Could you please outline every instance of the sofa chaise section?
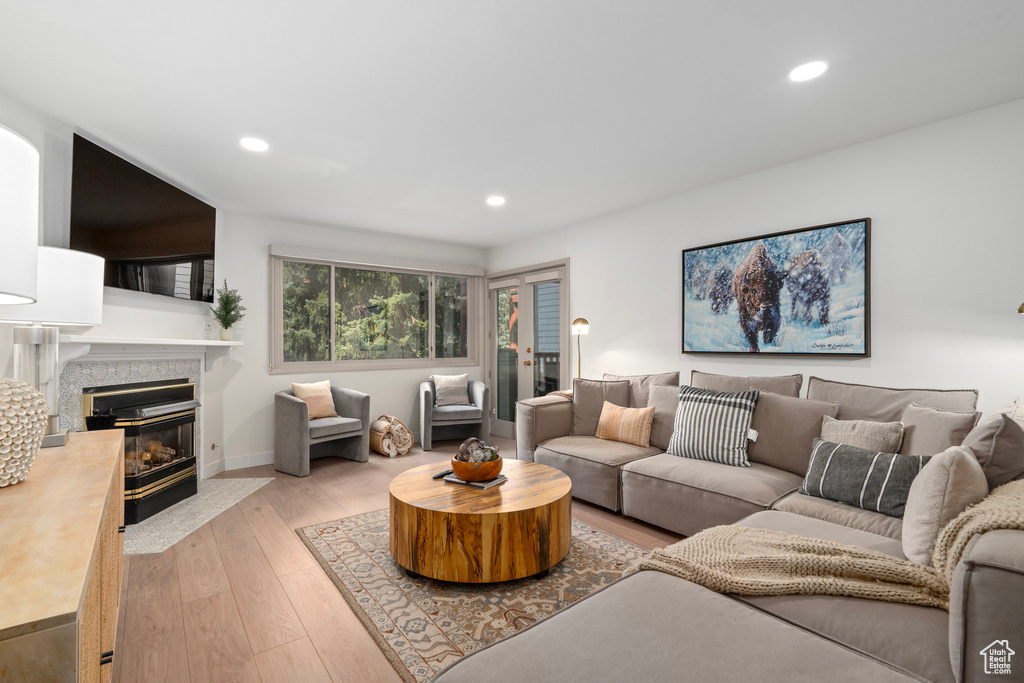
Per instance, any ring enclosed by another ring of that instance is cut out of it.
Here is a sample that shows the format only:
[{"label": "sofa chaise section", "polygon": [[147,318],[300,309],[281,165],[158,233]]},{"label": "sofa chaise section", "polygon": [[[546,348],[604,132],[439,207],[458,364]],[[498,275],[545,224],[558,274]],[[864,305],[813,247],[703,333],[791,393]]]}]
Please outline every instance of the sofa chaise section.
[{"label": "sofa chaise section", "polygon": [[747,681],[872,683],[922,681],[909,673],[793,625],[732,598],[673,576],[654,571],[641,571],[507,639],[464,658],[440,674],[434,683],[538,681]]},{"label": "sofa chaise section", "polygon": [[[935,683],[953,683],[954,679],[950,664],[948,642],[949,614],[942,610],[928,607],[839,596],[811,595],[786,596],[736,596],[740,600],[757,609],[863,654],[883,660]],[[900,540],[821,520],[785,512],[769,511],[755,514],[738,522],[742,526],[761,528],[862,547],[905,559]]]},{"label": "sofa chaise section", "polygon": [[[934,683],[980,683],[994,679],[985,672],[982,651],[995,641],[1012,640],[1024,631],[1024,531],[997,530],[978,535],[970,542],[954,575],[949,610],[836,596],[736,596],[717,593],[680,578],[654,571],[640,571],[507,639],[463,659],[439,675],[437,682],[539,680],[669,680],[794,682],[799,681],[930,681]],[[854,545],[903,558],[902,544],[895,539],[792,513],[765,510],[736,523]]]}]

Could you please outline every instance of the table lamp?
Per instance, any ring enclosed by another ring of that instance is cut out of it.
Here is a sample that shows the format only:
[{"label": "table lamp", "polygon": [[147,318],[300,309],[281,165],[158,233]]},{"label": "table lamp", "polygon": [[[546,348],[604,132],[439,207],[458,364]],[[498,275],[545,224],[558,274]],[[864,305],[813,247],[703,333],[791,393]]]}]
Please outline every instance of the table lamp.
[{"label": "table lamp", "polygon": [[578,377],[581,378],[581,353],[580,336],[585,335],[589,333],[589,322],[584,318],[577,318],[572,322],[571,331],[572,335],[577,336],[578,348],[577,356],[578,358]]},{"label": "table lamp", "polygon": [[36,301],[37,285],[37,266],[36,251],[39,238],[39,153],[30,143],[9,129],[0,125],[0,254],[3,260],[0,266],[0,304],[22,304]]},{"label": "table lamp", "polygon": [[42,447],[59,446],[66,444],[67,430],[59,430],[59,371],[58,353],[60,326],[94,326],[102,323],[104,260],[98,256],[62,248],[38,247],[38,282],[36,303],[0,307],[0,323],[22,323],[13,328],[14,344],[14,376],[33,385],[44,395],[49,411],[49,419]]}]

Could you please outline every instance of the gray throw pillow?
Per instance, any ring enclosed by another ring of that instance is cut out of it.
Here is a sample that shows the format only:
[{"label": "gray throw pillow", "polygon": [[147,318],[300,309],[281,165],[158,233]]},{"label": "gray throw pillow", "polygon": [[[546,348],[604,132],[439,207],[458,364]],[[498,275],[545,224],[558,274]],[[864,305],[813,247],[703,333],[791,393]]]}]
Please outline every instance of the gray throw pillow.
[{"label": "gray throw pillow", "polygon": [[982,467],[974,456],[963,448],[953,447],[931,458],[911,484],[903,517],[902,544],[904,553],[911,561],[930,566],[935,542],[943,528],[971,505],[978,503],[988,495],[989,489]]},{"label": "gray throw pillow", "polygon": [[646,406],[656,408],[650,436],[650,445],[667,451],[674,428],[675,417],[678,405],[679,386],[657,385],[651,385]]},{"label": "gray throw pillow", "polygon": [[954,446],[960,446],[969,433],[973,430],[981,416],[981,412],[954,412],[925,407],[912,403],[904,411],[902,419],[904,426],[904,438],[899,453],[907,455],[934,455]]},{"label": "gray throw pillow", "polygon": [[630,382],[630,407],[647,407],[650,388],[656,385],[671,385],[677,389],[679,384],[679,371],[666,373],[642,375],[635,375],[621,376],[604,373],[603,380],[608,381],[626,380]]},{"label": "gray throw pillow", "polygon": [[1024,403],[1020,399],[1016,399],[983,420],[966,436],[961,446],[971,451],[978,460],[985,474],[990,488],[994,488],[1015,479],[1024,473]]},{"label": "gray throw pillow", "polygon": [[904,437],[904,426],[902,422],[877,422],[865,420],[838,420],[831,417],[825,417],[821,426],[821,438],[826,441],[843,444],[878,452],[889,453],[899,453]]},{"label": "gray throw pillow", "polygon": [[754,389],[792,397],[799,397],[803,379],[803,374],[759,377],[758,376],[744,377],[706,373],[694,370],[691,373],[690,386],[721,392],[742,392]]},{"label": "gray throw pillow", "polygon": [[931,457],[882,453],[815,439],[806,476],[798,491],[805,494],[849,504],[902,519],[911,483]]},{"label": "gray throw pillow", "polygon": [[806,474],[810,450],[815,438],[821,436],[822,419],[837,414],[838,404],[813,401],[761,391],[752,418],[752,429],[758,433],[757,439],[747,446],[749,459],[794,473],[802,476]]},{"label": "gray throw pillow", "polygon": [[463,405],[471,405],[468,395],[468,373],[459,375],[431,375],[430,379],[433,383],[435,388],[435,406]]},{"label": "gray throw pillow", "polygon": [[752,416],[760,393],[756,390],[741,392],[715,392],[683,385],[679,390],[679,403],[674,424],[674,430],[669,444],[668,453],[677,456],[710,461],[734,466],[749,467],[747,444]]},{"label": "gray throw pillow", "polygon": [[571,434],[575,436],[595,436],[603,406],[606,401],[615,405],[623,407],[629,407],[629,399],[630,383],[624,380],[620,381],[607,381],[580,379],[575,379],[573,386],[573,413]]}]

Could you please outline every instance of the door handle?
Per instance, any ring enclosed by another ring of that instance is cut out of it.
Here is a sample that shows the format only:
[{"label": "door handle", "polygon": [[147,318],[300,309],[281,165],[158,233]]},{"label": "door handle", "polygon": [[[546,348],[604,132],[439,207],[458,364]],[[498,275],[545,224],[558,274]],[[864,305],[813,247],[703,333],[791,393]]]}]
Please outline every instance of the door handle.
[{"label": "door handle", "polygon": [[527,360],[523,362],[524,367],[525,366],[531,366],[533,361]]}]

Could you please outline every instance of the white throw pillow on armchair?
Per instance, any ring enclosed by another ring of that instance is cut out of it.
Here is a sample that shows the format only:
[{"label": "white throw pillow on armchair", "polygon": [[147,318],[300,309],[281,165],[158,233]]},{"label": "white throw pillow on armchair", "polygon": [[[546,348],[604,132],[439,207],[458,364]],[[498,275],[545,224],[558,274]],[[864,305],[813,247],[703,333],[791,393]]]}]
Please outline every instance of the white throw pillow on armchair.
[{"label": "white throw pillow on armchair", "polygon": [[459,375],[430,375],[435,389],[435,406],[471,405],[468,394],[468,373]]}]

